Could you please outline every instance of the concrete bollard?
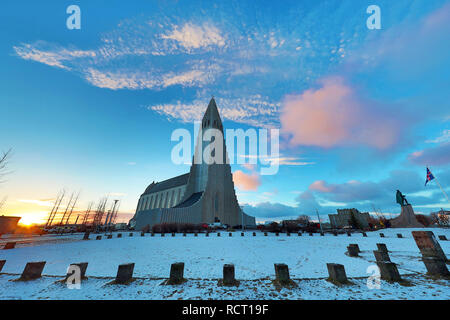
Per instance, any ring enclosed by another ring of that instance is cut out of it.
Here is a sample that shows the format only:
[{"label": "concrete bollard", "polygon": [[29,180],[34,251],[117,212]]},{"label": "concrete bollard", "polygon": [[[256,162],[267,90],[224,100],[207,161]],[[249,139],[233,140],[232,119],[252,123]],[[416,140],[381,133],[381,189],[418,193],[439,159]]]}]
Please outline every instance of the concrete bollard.
[{"label": "concrete bollard", "polygon": [[338,233],[337,232],[333,232],[334,237],[335,236],[338,236]]},{"label": "concrete bollard", "polygon": [[116,277],[114,283],[117,284],[126,284],[132,281],[133,279],[133,273],[135,264],[133,263],[129,263],[127,264],[123,264],[119,265]]},{"label": "concrete bollard", "polygon": [[209,233],[207,231],[205,235],[207,237],[209,237]]},{"label": "concrete bollard", "polygon": [[298,236],[302,236],[302,233],[300,232],[298,232]]},{"label": "concrete bollard", "polygon": [[349,246],[354,247],[355,247],[358,253],[362,252],[361,251],[358,244],[349,244]]},{"label": "concrete bollard", "polygon": [[99,234],[97,237],[96,235],[96,240],[101,240],[102,238],[101,234],[100,236]]},{"label": "concrete bollard", "polygon": [[324,236],[324,233],[322,232],[320,232],[320,236]]},{"label": "concrete bollard", "polygon": [[367,236],[366,232],[363,232],[362,235],[363,237],[367,237]]},{"label": "concrete bollard", "polygon": [[264,232],[264,236],[268,236],[268,233],[266,232]]},{"label": "concrete bollard", "polygon": [[194,237],[198,237],[198,233],[194,233]]},{"label": "concrete bollard", "polygon": [[336,284],[345,284],[349,283],[348,279],[347,278],[344,266],[340,264],[332,263],[327,263],[327,267],[329,275],[329,276],[328,280]]},{"label": "concrete bollard", "polygon": [[[81,279],[85,279],[86,278],[85,276],[88,265],[87,261],[82,263],[74,263],[69,266],[76,266],[80,268],[80,275]],[[66,276],[65,280],[66,280],[74,273],[67,273]]]},{"label": "concrete bollard", "polygon": [[383,238],[385,237],[384,233],[380,233],[380,237]]},{"label": "concrete bollard", "polygon": [[386,244],[382,243],[378,243],[376,244],[377,246],[378,251],[388,252],[388,250]]},{"label": "concrete bollard", "polygon": [[122,234],[120,233],[118,233],[117,236],[117,238],[122,238]]},{"label": "concrete bollard", "polygon": [[429,231],[412,231],[412,234],[417,245],[423,257],[435,257],[440,259],[446,262],[448,261],[439,243],[434,236],[433,232]]},{"label": "concrete bollard", "polygon": [[292,235],[288,232],[287,231],[286,236],[290,237]]},{"label": "concrete bollard", "polygon": [[403,238],[402,234],[398,233],[400,234],[397,234],[397,238]]},{"label": "concrete bollard", "polygon": [[16,245],[16,242],[7,242],[3,248],[3,250],[5,250],[14,249]]},{"label": "concrete bollard", "polygon": [[40,278],[42,274],[42,272],[46,263],[47,262],[43,261],[41,262],[28,262],[25,267],[19,280],[24,281],[32,280]]},{"label": "concrete bollard", "polygon": [[275,235],[278,236],[279,236],[279,233],[277,231]]},{"label": "concrete bollard", "polygon": [[446,241],[447,241],[447,239],[445,235],[440,235],[438,236],[439,240]]},{"label": "concrete bollard", "polygon": [[444,278],[450,277],[450,273],[445,262],[441,259],[434,257],[423,257],[422,259],[426,267],[428,275],[436,277],[446,277]]},{"label": "concrete bollard", "polygon": [[90,231],[89,233],[88,231],[84,233],[83,240],[89,240]]},{"label": "concrete bollard", "polygon": [[289,284],[292,282],[291,281],[289,273],[289,269],[287,265],[285,264],[274,264],[276,280],[279,284],[284,285]]},{"label": "concrete bollard", "polygon": [[310,231],[309,236],[313,236],[313,233],[311,232]]},{"label": "concrete bollard", "polygon": [[161,237],[165,237],[165,233],[161,233],[160,235]]},{"label": "concrete bollard", "polygon": [[232,233],[230,231],[229,233],[229,237],[232,237]]},{"label": "concrete bollard", "polygon": [[2,271],[4,264],[5,266],[6,261],[7,260],[0,260],[0,272]]},{"label": "concrete bollard", "polygon": [[186,233],[183,233],[183,237],[186,237]]},{"label": "concrete bollard", "polygon": [[351,233],[349,232],[347,232],[347,236],[350,237],[351,237]]},{"label": "concrete bollard", "polygon": [[145,232],[141,232],[141,237],[144,237],[145,236]]},{"label": "concrete bollard", "polygon": [[222,284],[226,286],[233,286],[238,284],[238,281],[236,281],[235,276],[235,268],[234,264],[225,264],[223,267],[223,277]]},{"label": "concrete bollard", "polygon": [[241,237],[244,237],[244,232],[241,232]]},{"label": "concrete bollard", "polygon": [[402,280],[397,268],[396,264],[391,262],[377,262],[377,264],[380,270],[381,279],[384,280],[391,282],[398,282]]},{"label": "concrete bollard", "polygon": [[153,236],[155,235],[153,231],[151,234],[151,237],[155,237]]},{"label": "concrete bollard", "polygon": [[133,237],[134,234],[133,233],[129,233],[129,237]]},{"label": "concrete bollard", "polygon": [[391,262],[389,255],[387,251],[383,251],[375,250],[373,251],[376,261],[379,262]]},{"label": "concrete bollard", "polygon": [[348,255],[351,257],[358,257],[358,250],[355,246],[349,245],[347,248]]},{"label": "concrete bollard", "polygon": [[170,277],[167,283],[172,285],[175,284],[179,284],[185,281],[184,276],[184,263],[182,262],[176,262],[178,263],[173,263],[171,266],[170,273]]},{"label": "concrete bollard", "polygon": [[217,236],[220,237],[221,236],[220,232],[217,232]]},{"label": "concrete bollard", "polygon": [[252,236],[256,236],[256,233],[254,232],[253,231]]},{"label": "concrete bollard", "polygon": [[175,237],[175,233],[172,233],[171,236],[174,237]]},{"label": "concrete bollard", "polygon": [[108,234],[110,235],[107,235],[107,239],[112,239],[112,234]]}]

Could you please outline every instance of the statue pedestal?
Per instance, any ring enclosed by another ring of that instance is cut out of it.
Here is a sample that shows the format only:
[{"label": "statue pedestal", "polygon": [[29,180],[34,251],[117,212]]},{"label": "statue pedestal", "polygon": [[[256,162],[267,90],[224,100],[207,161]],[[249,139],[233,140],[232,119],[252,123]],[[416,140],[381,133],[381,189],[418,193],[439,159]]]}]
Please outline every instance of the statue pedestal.
[{"label": "statue pedestal", "polygon": [[401,209],[401,213],[398,217],[391,220],[390,219],[391,227],[394,228],[423,228],[424,226],[420,223],[417,220],[414,213],[412,206],[409,204],[408,205],[402,206]]}]

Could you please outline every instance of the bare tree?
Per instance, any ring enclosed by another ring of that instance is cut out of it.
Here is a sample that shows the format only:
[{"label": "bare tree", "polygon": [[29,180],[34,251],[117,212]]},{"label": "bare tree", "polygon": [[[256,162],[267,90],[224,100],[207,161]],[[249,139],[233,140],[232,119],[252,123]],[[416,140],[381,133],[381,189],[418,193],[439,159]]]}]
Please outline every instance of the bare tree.
[{"label": "bare tree", "polygon": [[12,150],[13,149],[9,149],[9,150],[0,154],[0,183],[4,182],[5,181],[1,179],[8,173],[6,169],[7,169],[8,162],[10,158]]}]

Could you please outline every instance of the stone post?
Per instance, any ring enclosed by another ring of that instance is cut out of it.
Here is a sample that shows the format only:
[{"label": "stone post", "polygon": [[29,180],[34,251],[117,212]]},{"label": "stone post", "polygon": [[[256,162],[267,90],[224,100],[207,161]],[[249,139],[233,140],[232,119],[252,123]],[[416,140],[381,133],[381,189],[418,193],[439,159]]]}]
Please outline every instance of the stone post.
[{"label": "stone post", "polygon": [[362,232],[362,236],[364,237],[368,237],[367,236],[366,232]]},{"label": "stone post", "polygon": [[232,237],[232,233],[230,231],[229,233],[229,237]]},{"label": "stone post", "polygon": [[398,282],[402,280],[397,268],[396,264],[391,262],[377,262],[377,264],[380,270],[381,279],[384,280],[392,282]]},{"label": "stone post", "polygon": [[277,233],[274,235],[279,236],[279,232],[275,232]]},{"label": "stone post", "polygon": [[133,237],[134,234],[133,233],[129,233],[129,237]]},{"label": "stone post", "polygon": [[46,262],[44,261],[40,262],[28,262],[25,267],[19,280],[25,281],[32,280],[40,278]]},{"label": "stone post", "polygon": [[160,235],[161,237],[165,237],[165,233],[161,233]]},{"label": "stone post", "polygon": [[358,251],[357,247],[351,245],[350,244],[347,248],[348,255],[351,257],[358,257]]},{"label": "stone post", "polygon": [[298,232],[298,236],[302,236],[302,232]]},{"label": "stone post", "polygon": [[5,266],[6,261],[7,260],[0,260],[0,272],[2,271],[4,264]]},{"label": "stone post", "polygon": [[380,233],[380,237],[383,238],[385,237],[384,233]]},{"label": "stone post", "polygon": [[274,264],[275,269],[276,281],[283,285],[291,283],[288,266],[285,264]]},{"label": "stone post", "polygon": [[220,237],[221,236],[220,232],[217,232],[217,236]]},{"label": "stone post", "polygon": [[101,234],[100,236],[99,234],[97,237],[96,235],[96,240],[101,240],[102,238]]},{"label": "stone post", "polygon": [[434,236],[433,232],[429,231],[412,231],[412,234],[417,245],[423,257],[435,257],[440,259],[446,262],[448,261],[439,243]]},{"label": "stone post", "polygon": [[244,232],[241,232],[241,237],[244,237]]},{"label": "stone post", "polygon": [[347,236],[350,237],[351,237],[351,233],[349,232],[347,232]]},{"label": "stone post", "polygon": [[183,233],[183,237],[186,237],[186,233]]},{"label": "stone post", "polygon": [[84,233],[83,240],[89,240],[89,238],[90,232],[88,231]]},{"label": "stone post", "polygon": [[311,232],[310,231],[309,236],[313,236],[313,233]]},{"label": "stone post", "polygon": [[128,264],[123,264],[119,265],[115,281],[114,283],[117,284],[126,284],[133,280],[133,273],[135,264],[134,263],[130,263]]},{"label": "stone post", "polygon": [[14,249],[16,245],[16,242],[7,242],[3,248],[3,250],[5,250]]},{"label": "stone post", "polygon": [[290,232],[287,232],[286,234],[289,238],[291,236]]},{"label": "stone post", "polygon": [[120,233],[118,233],[117,236],[117,238],[122,238],[122,234]]},{"label": "stone post", "polygon": [[175,237],[175,233],[172,233],[171,236],[174,237]]},{"label": "stone post", "polygon": [[184,263],[182,262],[176,262],[178,263],[173,263],[171,266],[170,273],[170,277],[167,283],[168,284],[179,284],[183,282],[184,282]]},{"label": "stone post", "polygon": [[324,233],[322,232],[320,232],[320,236],[324,236]]},{"label": "stone post", "polygon": [[397,236],[399,238],[403,238],[402,234],[398,233]]},{"label": "stone post", "polygon": [[386,244],[382,243],[377,243],[376,246],[377,244],[378,251],[387,252],[388,252],[388,250]]},{"label": "stone post", "polygon": [[387,251],[383,251],[375,250],[373,251],[376,261],[379,262],[391,262],[389,255]]},{"label": "stone post", "polygon": [[268,236],[268,233],[266,232],[264,232],[264,236]]},{"label": "stone post", "polygon": [[327,263],[327,267],[329,275],[329,276],[328,280],[334,283],[339,284],[345,284],[349,282],[347,278],[344,266],[340,264],[331,263]]},{"label": "stone post", "polygon": [[[80,275],[81,279],[85,279],[86,278],[85,276],[88,265],[87,261],[82,263],[76,263],[69,265],[72,266],[76,266],[80,268]],[[67,273],[66,276],[66,281],[68,277],[72,275],[72,273]]]},{"label": "stone post", "polygon": [[209,237],[209,233],[207,231],[205,235],[207,237]]},{"label": "stone post", "polygon": [[252,236],[256,236],[256,233],[254,232],[253,231]]},{"label": "stone post", "polygon": [[145,236],[145,232],[142,231],[141,233],[141,237],[144,237]]},{"label": "stone post", "polygon": [[428,275],[436,277],[443,277],[447,278],[450,277],[450,273],[448,270],[446,263],[441,259],[434,257],[423,257],[422,259],[426,267]]},{"label": "stone post", "polygon": [[228,286],[236,285],[237,283],[236,279],[235,278],[235,268],[234,264],[225,264],[223,267],[223,285]]}]

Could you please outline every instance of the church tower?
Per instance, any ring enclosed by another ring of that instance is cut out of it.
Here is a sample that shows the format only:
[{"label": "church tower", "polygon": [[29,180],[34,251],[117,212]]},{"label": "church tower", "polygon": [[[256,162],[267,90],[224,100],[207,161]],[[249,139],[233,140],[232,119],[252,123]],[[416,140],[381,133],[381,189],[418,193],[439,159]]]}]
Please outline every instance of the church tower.
[{"label": "church tower", "polygon": [[192,164],[189,173],[149,185],[140,198],[135,215],[130,221],[130,225],[139,231],[146,227],[164,223],[191,223],[195,224],[220,222],[232,226],[243,225],[252,227],[256,225],[255,218],[245,214],[239,206],[235,192],[231,169],[228,159],[225,142],[223,126],[215,100],[211,98],[203,118],[197,138]]},{"label": "church tower", "polygon": [[[187,199],[197,193],[202,193],[203,202],[202,209],[202,220],[206,222],[211,223],[219,221],[232,226],[241,224],[241,211],[235,193],[231,170],[228,159],[225,142],[223,126],[215,100],[212,98],[203,117],[197,140],[188,182],[184,197]],[[211,148],[213,142],[218,149]],[[220,142],[215,140],[220,138]]]}]

